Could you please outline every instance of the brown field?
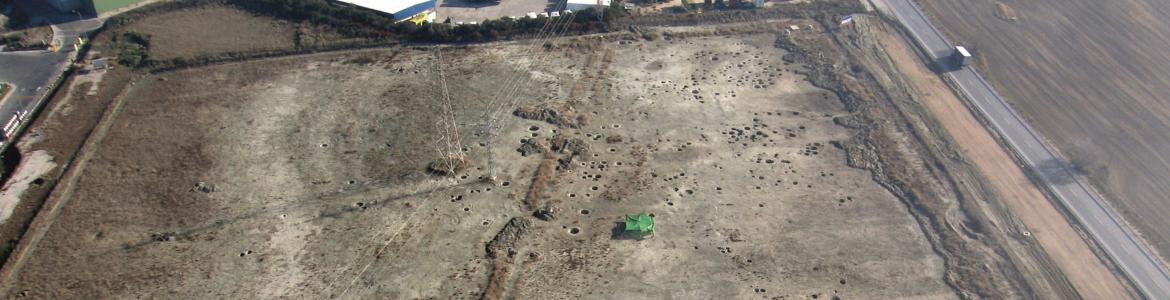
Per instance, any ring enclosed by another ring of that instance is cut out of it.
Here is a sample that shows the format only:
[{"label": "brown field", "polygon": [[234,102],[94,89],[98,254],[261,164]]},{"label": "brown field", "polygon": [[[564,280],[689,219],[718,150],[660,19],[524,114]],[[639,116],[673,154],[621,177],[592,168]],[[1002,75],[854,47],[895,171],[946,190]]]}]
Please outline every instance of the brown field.
[{"label": "brown field", "polygon": [[1011,23],[998,18],[995,1],[950,1],[922,0],[923,6],[956,42],[973,46],[979,57],[981,70],[1010,102],[1105,193],[1117,209],[1164,255],[1170,251],[1170,206],[1166,202],[1170,197],[1170,105],[1170,52],[1170,20],[1165,17],[1170,7],[1158,0],[1118,0],[1114,1],[1076,0],[1002,1],[1012,8],[1018,19]]},{"label": "brown field", "polygon": [[[56,165],[22,196],[14,219],[36,218],[26,233],[22,222],[0,224],[0,237],[21,239],[0,273],[0,297],[44,299],[83,298],[511,298],[890,299],[1075,297],[1063,275],[1009,213],[980,185],[987,185],[921,105],[875,37],[862,30],[825,32],[812,20],[774,20],[770,22],[670,28],[640,26],[641,34],[619,33],[557,39],[548,44],[526,41],[443,48],[441,61],[435,47],[373,49],[254,60],[152,74],[120,67],[104,75],[75,75],[32,129],[33,137],[21,142],[28,164],[47,153]],[[154,59],[185,58],[243,51],[297,48],[283,34],[306,27],[215,6],[148,15],[95,36],[94,48],[108,53],[109,37],[127,29],[149,35]],[[659,232],[641,242],[618,234],[623,213],[654,213]],[[484,112],[500,112],[495,137],[484,135]],[[192,25],[234,31],[220,35],[183,35]],[[793,23],[812,30],[783,33]],[[496,180],[484,180],[493,166],[499,171]],[[227,21],[256,26],[222,28]],[[652,24],[671,24],[666,16],[652,19]],[[516,93],[494,97],[505,86]],[[713,11],[708,19],[729,21]]]},{"label": "brown field", "polygon": [[115,30],[134,32],[149,36],[151,40],[149,57],[159,60],[226,53],[294,48],[298,43],[307,44],[339,37],[334,33],[314,27],[266,17],[259,17],[231,7],[213,5],[149,15],[126,26]]},{"label": "brown field", "polygon": [[[565,39],[532,54],[525,43],[445,49],[442,62],[456,122],[463,135],[455,149],[470,158],[471,166],[453,179],[426,174],[428,164],[441,157],[444,109],[434,49],[392,49],[274,59],[178,71],[146,77],[134,87],[95,135],[76,176],[53,193],[65,201],[59,215],[9,286],[10,295],[55,299],[83,297],[268,298],[478,298],[481,294],[520,298],[577,298],[622,299],[634,297],[719,298],[956,298],[944,278],[950,272],[904,203],[877,183],[869,171],[846,166],[846,152],[829,144],[859,133],[836,122],[850,114],[833,93],[813,86],[796,72],[802,65],[784,63],[772,33],[648,41],[605,39]],[[509,98],[526,112],[557,111],[538,120],[522,119],[503,109],[500,134],[487,144],[477,130],[481,112],[493,110],[491,95],[518,69],[525,86]],[[613,235],[624,213],[645,211],[656,215],[658,234],[642,242]],[[488,150],[494,152],[500,177],[494,182],[485,182]],[[527,205],[550,210],[556,219],[535,219]]]}]

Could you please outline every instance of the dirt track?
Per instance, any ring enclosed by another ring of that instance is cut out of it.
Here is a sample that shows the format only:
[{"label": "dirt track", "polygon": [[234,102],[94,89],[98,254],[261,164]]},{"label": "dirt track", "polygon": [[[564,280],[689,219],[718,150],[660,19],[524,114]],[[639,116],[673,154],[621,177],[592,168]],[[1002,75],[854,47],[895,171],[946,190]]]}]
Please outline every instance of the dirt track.
[{"label": "dirt track", "polygon": [[1078,234],[1055,206],[1031,182],[1010,156],[975,118],[963,103],[935,73],[929,70],[909,48],[907,43],[897,36],[883,32],[880,36],[888,54],[894,59],[902,73],[919,95],[921,100],[948,133],[958,142],[966,156],[981,172],[1011,209],[1012,213],[1020,219],[1026,227],[1017,229],[1020,233],[1026,232],[1033,237],[1056,263],[1084,299],[1118,299],[1128,297],[1129,293],[1116,275],[1099,260],[1082,237]]}]

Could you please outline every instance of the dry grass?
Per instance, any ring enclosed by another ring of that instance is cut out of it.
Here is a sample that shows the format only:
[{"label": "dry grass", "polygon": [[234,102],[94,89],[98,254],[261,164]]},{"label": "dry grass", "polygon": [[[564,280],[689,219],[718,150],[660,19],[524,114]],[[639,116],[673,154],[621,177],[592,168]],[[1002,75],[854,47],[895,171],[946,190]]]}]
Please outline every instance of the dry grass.
[{"label": "dry grass", "polygon": [[146,17],[118,30],[137,32],[151,37],[150,57],[159,60],[236,52],[294,48],[298,43],[298,39],[307,40],[306,36],[330,35],[322,31],[310,30],[305,26],[265,17],[258,17],[234,8],[222,6],[208,6],[153,15]]},{"label": "dry grass", "polygon": [[527,119],[544,121],[554,125],[572,128],[577,128],[588,125],[589,121],[588,115],[578,113],[573,105],[569,103],[562,103],[558,104],[545,104],[521,106],[512,113],[516,116]]},{"label": "dry grass", "polygon": [[513,265],[510,263],[502,259],[496,259],[492,261],[492,270],[488,280],[487,286],[483,291],[481,298],[485,300],[503,299],[504,295],[507,290],[507,286],[513,270]]},{"label": "dry grass", "polygon": [[[576,109],[602,125],[574,129],[513,117],[491,149],[473,139],[464,143],[473,158],[493,152],[501,163],[501,179],[522,178],[490,186],[475,178],[489,171],[473,168],[458,179],[428,177],[424,171],[434,157],[434,117],[442,110],[425,95],[428,77],[414,74],[434,56],[428,51],[407,50],[390,61],[357,59],[347,54],[316,55],[214,66],[159,74],[139,83],[77,183],[75,196],[12,286],[37,298],[119,297],[140,298],[166,293],[177,299],[206,297],[323,298],[347,291],[354,297],[463,299],[520,295],[517,290],[482,291],[486,287],[524,287],[524,299],[583,298],[626,299],[688,291],[688,298],[718,299],[759,297],[767,287],[768,297],[943,298],[954,294],[943,282],[945,266],[894,196],[872,181],[870,173],[844,165],[840,151],[824,150],[818,155],[792,153],[801,145],[846,139],[857,132],[834,125],[831,116],[845,113],[830,92],[811,87],[802,76],[776,66],[784,53],[773,46],[771,34],[758,36],[696,38],[688,43],[652,41],[642,47],[616,47],[612,70],[592,86],[611,91],[591,91]],[[451,52],[452,96],[459,116],[479,115],[486,106],[474,96],[499,89],[498,73],[522,67],[551,76],[517,99],[548,99],[571,92],[566,79],[597,71],[573,69],[587,58],[570,53],[548,59],[550,67],[531,67],[513,44],[492,44]],[[529,266],[491,267],[493,258],[485,259],[484,246],[504,220],[532,213],[525,206],[548,206],[549,196],[566,200],[556,220],[534,221],[530,241],[497,257],[536,253],[545,257]],[[610,235],[623,214],[640,211],[658,215],[663,230],[647,241],[615,240]],[[534,136],[567,135],[540,157],[522,157],[513,149]],[[578,148],[570,137],[580,137],[595,150],[569,170],[556,170]],[[758,140],[729,134],[730,129],[787,130],[794,134]],[[727,93],[725,107],[691,98],[694,87]],[[775,82],[768,87],[724,83],[718,79],[744,77]],[[649,74],[644,67],[648,57],[662,57],[664,68]],[[190,191],[199,181],[217,186],[211,194]],[[764,154],[793,162],[776,164],[749,159]],[[627,193],[622,201],[601,200],[611,189]],[[512,194],[529,192],[537,202],[526,203]],[[356,282],[351,288],[332,286],[331,282]],[[735,231],[736,239],[709,233]],[[604,139],[617,134],[625,138],[614,144]],[[376,50],[387,57],[398,50]]]},{"label": "dry grass", "polygon": [[467,170],[472,164],[468,159],[461,157],[453,156],[449,156],[430,163],[427,167],[427,171],[433,174],[441,176],[455,176]]},{"label": "dry grass", "polygon": [[1018,16],[1014,9],[1002,2],[995,2],[996,8],[996,16],[1004,20],[1014,22],[1018,20]]},{"label": "dry grass", "polygon": [[543,207],[548,195],[547,191],[551,185],[555,184],[557,172],[556,168],[559,162],[554,158],[544,158],[541,162],[536,171],[529,189],[524,201],[525,205],[532,210],[539,209]]}]

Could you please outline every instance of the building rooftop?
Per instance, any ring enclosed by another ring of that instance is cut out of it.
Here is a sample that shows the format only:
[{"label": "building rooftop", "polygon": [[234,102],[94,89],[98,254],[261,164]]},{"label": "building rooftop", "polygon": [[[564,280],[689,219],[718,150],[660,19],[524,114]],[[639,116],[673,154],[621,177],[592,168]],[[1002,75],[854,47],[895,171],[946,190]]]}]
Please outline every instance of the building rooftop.
[{"label": "building rooftop", "polygon": [[611,0],[567,0],[567,4],[574,5],[572,4],[579,5],[599,5],[608,6],[611,4]]},{"label": "building rooftop", "polygon": [[956,46],[955,48],[959,53],[959,54],[963,56],[968,57],[972,56],[968,50],[965,47],[961,46]]},{"label": "building rooftop", "polygon": [[337,0],[337,1],[354,5],[377,11],[393,14],[396,20],[404,20],[430,9],[434,9],[436,5],[436,0]]}]

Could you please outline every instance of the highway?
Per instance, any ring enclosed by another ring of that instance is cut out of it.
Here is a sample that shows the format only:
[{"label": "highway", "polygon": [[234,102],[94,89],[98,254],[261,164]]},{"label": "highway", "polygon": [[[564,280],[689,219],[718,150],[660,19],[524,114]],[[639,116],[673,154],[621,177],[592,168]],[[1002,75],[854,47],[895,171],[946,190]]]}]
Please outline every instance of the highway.
[{"label": "highway", "polygon": [[[1105,205],[1102,198],[1072,170],[1024,119],[973,69],[963,68],[945,73],[977,109],[982,118],[989,121],[992,128],[1008,145],[1039,178],[1060,204],[1075,217],[1076,221],[1081,225],[1144,296],[1149,299],[1170,299],[1170,276],[1154,256],[1153,252],[1137,241],[1137,236],[1120,222],[1120,217]],[[953,46],[930,22],[913,0],[881,0],[934,61],[949,55]]]}]

